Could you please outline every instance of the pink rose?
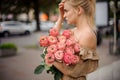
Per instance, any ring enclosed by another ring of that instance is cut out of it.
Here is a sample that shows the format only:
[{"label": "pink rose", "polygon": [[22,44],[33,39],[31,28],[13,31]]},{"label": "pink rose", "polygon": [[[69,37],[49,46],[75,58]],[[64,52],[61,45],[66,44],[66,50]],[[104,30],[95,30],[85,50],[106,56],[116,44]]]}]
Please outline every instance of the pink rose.
[{"label": "pink rose", "polygon": [[62,43],[65,43],[66,41],[66,37],[62,35],[58,36],[58,41]]},{"label": "pink rose", "polygon": [[72,46],[67,46],[65,49],[65,53],[74,54],[74,50]]},{"label": "pink rose", "polygon": [[56,44],[57,42],[57,38],[53,36],[48,36],[49,45]]},{"label": "pink rose", "polygon": [[41,36],[40,39],[40,45],[44,47],[47,47],[48,45],[48,40],[47,36]]},{"label": "pink rose", "polygon": [[53,63],[55,59],[54,54],[50,53],[49,53],[45,55],[45,62],[48,66],[52,66]]},{"label": "pink rose", "polygon": [[51,33],[49,33],[51,37],[52,36],[56,36],[54,37],[58,36],[59,32],[57,29],[52,28],[52,30],[51,28],[49,32]]},{"label": "pink rose", "polygon": [[60,50],[56,52],[55,51],[54,55],[57,61],[63,62],[62,61],[64,55],[63,51],[60,51]]},{"label": "pink rose", "polygon": [[57,46],[55,45],[50,45],[49,47],[48,45],[47,52],[50,53],[55,53],[57,50]]},{"label": "pink rose", "polygon": [[74,55],[72,54],[65,53],[63,59],[64,63],[67,65],[68,65],[72,64],[72,60]]},{"label": "pink rose", "polygon": [[57,48],[60,50],[64,50],[66,46],[65,43],[58,42],[57,44]]},{"label": "pink rose", "polygon": [[72,60],[72,64],[77,64],[79,61],[79,57],[76,55],[74,55]]},{"label": "pink rose", "polygon": [[74,50],[75,52],[79,52],[80,51],[80,47],[79,43],[75,43],[74,46]]},{"label": "pink rose", "polygon": [[69,38],[71,36],[72,32],[69,30],[64,30],[62,34],[64,36],[67,38]]},{"label": "pink rose", "polygon": [[75,42],[76,41],[72,38],[70,38],[66,40],[66,45],[69,46],[73,45]]}]

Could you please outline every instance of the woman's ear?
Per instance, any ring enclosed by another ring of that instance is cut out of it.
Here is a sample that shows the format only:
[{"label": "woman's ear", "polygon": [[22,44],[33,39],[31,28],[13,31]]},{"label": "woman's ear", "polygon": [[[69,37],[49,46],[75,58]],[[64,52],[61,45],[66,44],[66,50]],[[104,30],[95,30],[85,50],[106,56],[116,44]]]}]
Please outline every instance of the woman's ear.
[{"label": "woman's ear", "polygon": [[81,15],[83,11],[82,7],[80,5],[78,8],[78,14]]}]

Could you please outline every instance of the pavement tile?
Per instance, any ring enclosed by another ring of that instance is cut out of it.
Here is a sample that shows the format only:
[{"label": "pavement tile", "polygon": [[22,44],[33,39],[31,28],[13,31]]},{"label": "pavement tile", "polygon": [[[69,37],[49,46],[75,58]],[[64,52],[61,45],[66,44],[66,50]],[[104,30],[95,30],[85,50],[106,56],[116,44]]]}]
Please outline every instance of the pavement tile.
[{"label": "pavement tile", "polygon": [[94,72],[88,75],[87,78],[89,80],[120,80],[120,60],[118,61],[117,61],[111,64],[101,68]]}]

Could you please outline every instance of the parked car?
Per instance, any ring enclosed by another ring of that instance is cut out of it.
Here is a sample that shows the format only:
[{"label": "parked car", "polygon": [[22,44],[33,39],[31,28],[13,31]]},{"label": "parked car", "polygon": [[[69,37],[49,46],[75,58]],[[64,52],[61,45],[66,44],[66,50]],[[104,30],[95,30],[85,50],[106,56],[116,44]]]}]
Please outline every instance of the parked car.
[{"label": "parked car", "polygon": [[54,25],[54,23],[50,21],[44,21],[43,23],[43,20],[40,24],[41,30],[43,30],[43,31],[51,29]]},{"label": "parked car", "polygon": [[0,27],[0,34],[3,34],[4,37],[7,37],[12,34],[26,34],[27,35],[33,32],[34,30],[32,27],[32,26],[26,24],[18,21],[4,21],[6,22],[1,22]]},{"label": "parked car", "polygon": [[[41,31],[48,31],[50,29],[54,26],[54,22],[50,21],[41,21],[39,26],[40,26]],[[36,21],[33,21],[32,24],[33,25],[36,27]]]}]

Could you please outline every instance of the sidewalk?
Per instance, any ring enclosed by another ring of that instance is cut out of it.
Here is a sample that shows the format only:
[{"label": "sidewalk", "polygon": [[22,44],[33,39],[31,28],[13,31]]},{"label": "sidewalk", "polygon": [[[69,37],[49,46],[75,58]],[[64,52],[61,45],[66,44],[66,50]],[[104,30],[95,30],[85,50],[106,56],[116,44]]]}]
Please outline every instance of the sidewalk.
[{"label": "sidewalk", "polygon": [[96,71],[90,74],[89,74],[87,78],[89,79],[87,80],[120,80],[120,60],[118,61],[117,61],[111,64],[99,69]]},{"label": "sidewalk", "polygon": [[54,80],[51,78],[53,78],[50,74],[46,74],[44,71],[42,74],[38,75],[34,74],[34,70],[39,64],[42,60],[40,56],[41,51],[39,50],[31,49],[19,48],[18,54],[14,56],[1,58],[0,56],[0,80]]},{"label": "sidewalk", "polygon": [[[4,58],[0,58],[0,80],[53,80],[53,76],[44,72],[43,73],[39,75],[35,75],[34,72],[34,70],[39,64],[42,60],[40,56],[41,50],[30,49],[20,48],[19,47],[19,51],[17,55],[15,56],[8,57]],[[102,67],[98,68],[98,70],[88,75],[87,80],[120,80],[120,60],[116,60],[118,61],[110,62],[113,64],[106,65]]]}]

